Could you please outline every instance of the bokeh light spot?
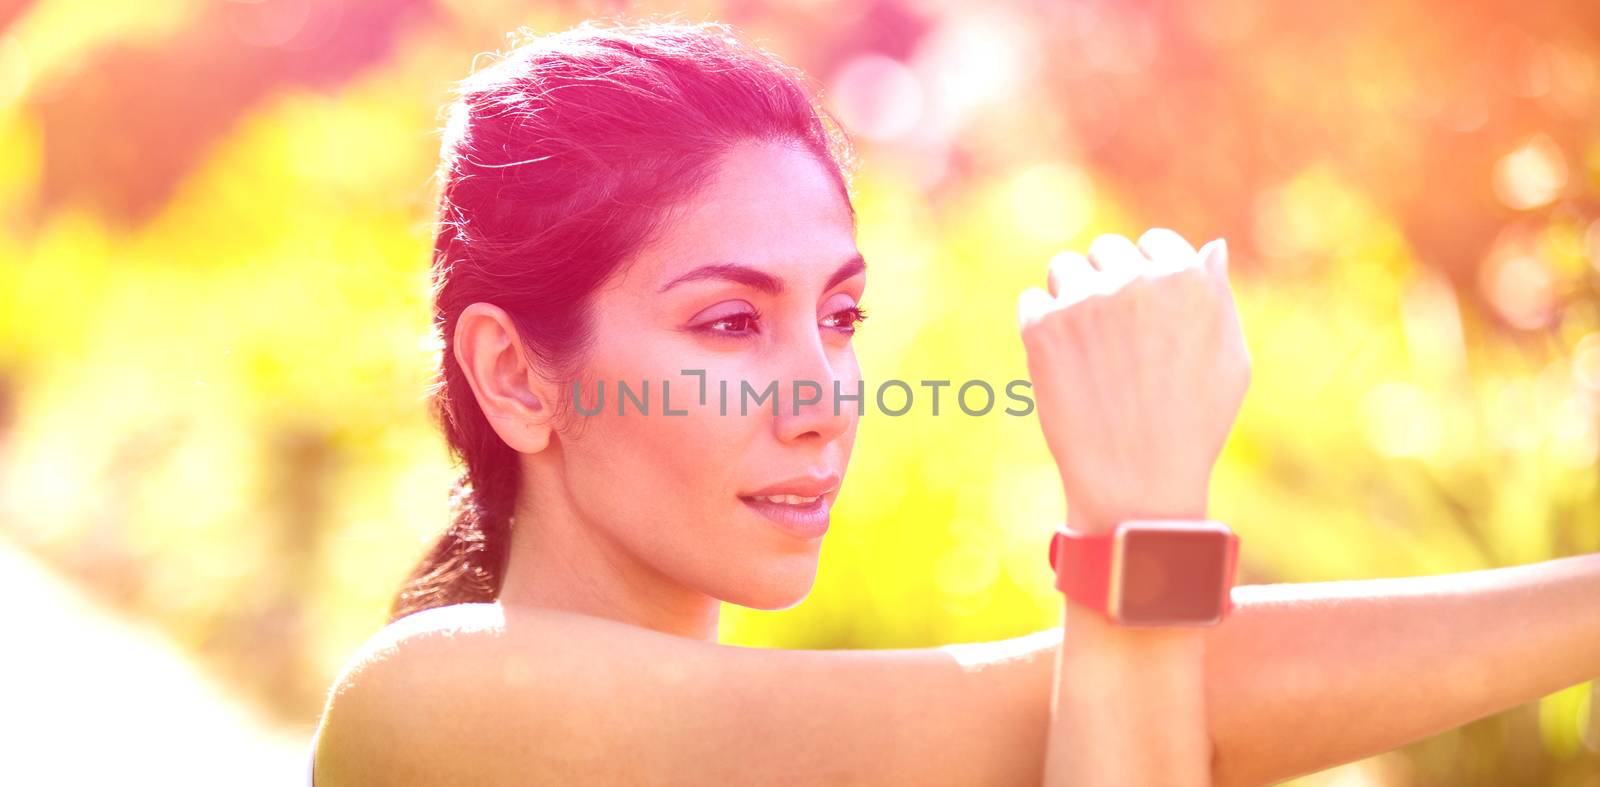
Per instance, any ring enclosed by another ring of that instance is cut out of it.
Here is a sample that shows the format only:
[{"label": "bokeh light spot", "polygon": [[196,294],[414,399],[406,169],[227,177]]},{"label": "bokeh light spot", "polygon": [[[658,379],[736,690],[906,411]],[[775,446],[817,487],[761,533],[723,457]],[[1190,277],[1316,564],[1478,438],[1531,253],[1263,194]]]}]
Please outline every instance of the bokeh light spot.
[{"label": "bokeh light spot", "polygon": [[1567,167],[1560,148],[1548,134],[1540,133],[1531,138],[1520,147],[1501,158],[1496,164],[1493,176],[1494,191],[1500,202],[1514,209],[1526,210],[1543,206],[1557,198],[1567,183]]}]

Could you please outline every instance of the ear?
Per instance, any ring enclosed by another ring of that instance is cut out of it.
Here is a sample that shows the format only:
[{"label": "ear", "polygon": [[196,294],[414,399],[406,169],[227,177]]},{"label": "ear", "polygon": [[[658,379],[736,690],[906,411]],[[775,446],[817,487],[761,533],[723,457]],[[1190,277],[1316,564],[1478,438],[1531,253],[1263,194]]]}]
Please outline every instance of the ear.
[{"label": "ear", "polygon": [[485,302],[476,302],[466,307],[458,318],[453,335],[454,355],[473,391],[478,404],[492,428],[510,446],[521,453],[534,453],[547,448],[553,426],[555,388],[544,381],[536,364],[527,356],[511,319],[503,309]]}]

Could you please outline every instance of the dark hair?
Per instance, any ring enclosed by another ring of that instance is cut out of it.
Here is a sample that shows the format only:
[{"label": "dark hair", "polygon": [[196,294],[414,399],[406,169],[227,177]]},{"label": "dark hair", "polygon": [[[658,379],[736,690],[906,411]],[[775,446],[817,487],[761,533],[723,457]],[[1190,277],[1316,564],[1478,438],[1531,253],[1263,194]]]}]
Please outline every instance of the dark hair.
[{"label": "dark hair", "polygon": [[416,566],[391,605],[390,620],[432,607],[496,599],[503,579],[519,482],[519,455],[492,430],[453,354],[453,334],[460,312],[474,302],[490,302],[508,313],[529,357],[538,359],[562,385],[574,378],[593,333],[587,308],[593,292],[652,238],[673,208],[711,179],[721,154],[740,141],[762,141],[796,145],[828,165],[848,203],[855,156],[842,127],[808,88],[806,75],[758,47],[739,41],[725,23],[589,21],[563,32],[534,37],[521,28],[509,53],[457,83],[445,126],[437,178],[440,194],[431,276],[435,346],[440,348],[440,368],[429,390],[432,413],[443,430],[452,456],[466,466],[451,495],[452,521]]}]

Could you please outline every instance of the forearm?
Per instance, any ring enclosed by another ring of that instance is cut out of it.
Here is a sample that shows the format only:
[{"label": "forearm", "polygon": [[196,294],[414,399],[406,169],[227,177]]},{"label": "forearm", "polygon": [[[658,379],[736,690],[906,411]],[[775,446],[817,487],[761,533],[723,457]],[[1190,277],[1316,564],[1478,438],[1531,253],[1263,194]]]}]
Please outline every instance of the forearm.
[{"label": "forearm", "polygon": [[1261,785],[1388,751],[1600,675],[1600,553],[1489,570],[1410,578],[1245,586],[1234,589],[1235,614],[1209,632],[1206,650],[1207,703],[1217,754],[1218,785]]},{"label": "forearm", "polygon": [[1096,612],[1066,601],[1063,617],[1063,640],[1058,650],[1051,695],[1053,699],[1044,770],[1044,784],[1050,787],[1061,785],[1209,785],[1211,752],[1204,698],[1204,630],[1188,628],[1127,628],[1108,623]]},{"label": "forearm", "polygon": [[[1126,627],[1109,622],[1100,612],[1063,599],[1063,637],[1058,649],[1051,691],[1051,724],[1046,743],[1044,784],[1049,787],[1115,784],[1181,787],[1210,785],[1211,741],[1205,702],[1205,627]],[[1069,509],[1068,526],[1086,533],[1101,529],[1103,524],[1077,518]],[[1204,511],[1203,495],[1183,507],[1196,515]]]}]

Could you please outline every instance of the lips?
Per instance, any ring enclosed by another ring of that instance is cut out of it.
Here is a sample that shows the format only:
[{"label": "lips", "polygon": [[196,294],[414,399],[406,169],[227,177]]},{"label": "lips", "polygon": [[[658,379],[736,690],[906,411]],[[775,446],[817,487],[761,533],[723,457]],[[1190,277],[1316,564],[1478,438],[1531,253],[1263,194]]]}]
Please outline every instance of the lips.
[{"label": "lips", "polygon": [[741,502],[782,530],[813,544],[828,531],[831,505],[830,496],[838,489],[840,477],[835,473],[815,473],[784,480],[740,496]]},{"label": "lips", "polygon": [[[780,529],[811,543],[820,538],[828,531],[831,505],[828,494],[821,494],[806,498],[800,498],[790,495],[764,496],[741,496],[742,503]],[[798,503],[774,502],[775,498],[781,500],[802,500]]]},{"label": "lips", "polygon": [[821,499],[822,495],[809,496],[791,495],[764,495],[762,496],[748,496],[743,499],[767,502],[778,504],[798,506],[810,505]]},{"label": "lips", "polygon": [[839,475],[830,473],[826,474],[819,473],[790,478],[741,495],[742,499],[765,498],[770,502],[793,505],[804,505],[816,498],[830,494],[839,487]]}]

